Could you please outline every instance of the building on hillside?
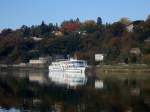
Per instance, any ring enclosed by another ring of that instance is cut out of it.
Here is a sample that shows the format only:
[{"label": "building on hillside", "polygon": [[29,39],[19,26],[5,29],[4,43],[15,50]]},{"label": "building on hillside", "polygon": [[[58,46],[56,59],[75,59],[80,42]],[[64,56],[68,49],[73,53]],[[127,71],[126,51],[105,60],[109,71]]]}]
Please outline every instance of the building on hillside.
[{"label": "building on hillside", "polygon": [[128,32],[133,32],[134,25],[133,24],[129,24],[126,28]]},{"label": "building on hillside", "polygon": [[129,32],[133,32],[135,26],[140,24],[141,23],[145,21],[139,20],[135,21],[134,21],[126,26],[127,31]]},{"label": "building on hillside", "polygon": [[42,39],[43,38],[34,37],[30,37],[35,41],[41,41]]},{"label": "building on hillside", "polygon": [[29,64],[50,64],[52,60],[51,57],[47,56],[49,57],[39,57],[39,59],[33,59],[29,60]]},{"label": "building on hillside", "polygon": [[104,59],[104,54],[98,53],[96,54],[95,55],[95,61],[98,62],[105,60]]},{"label": "building on hillside", "polygon": [[62,37],[63,35],[64,34],[60,31],[53,31],[52,33],[57,37]]},{"label": "building on hillside", "polygon": [[141,52],[140,48],[131,48],[129,52],[130,54],[139,55],[141,54]]}]

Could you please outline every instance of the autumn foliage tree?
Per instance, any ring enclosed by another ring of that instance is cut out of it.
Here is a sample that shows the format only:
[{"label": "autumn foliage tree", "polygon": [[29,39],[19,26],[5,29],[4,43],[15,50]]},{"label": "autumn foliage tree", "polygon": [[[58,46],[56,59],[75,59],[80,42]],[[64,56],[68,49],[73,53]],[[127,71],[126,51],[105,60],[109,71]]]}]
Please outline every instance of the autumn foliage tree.
[{"label": "autumn foliage tree", "polygon": [[[136,59],[129,54],[131,48],[138,48],[142,51],[139,59],[138,57],[138,63],[147,63],[146,60],[149,60],[149,55],[150,51],[149,47],[150,41],[149,42],[150,34],[150,19],[144,20],[131,21],[127,18],[122,18],[118,21],[113,23],[109,23],[103,24],[101,17],[97,17],[97,21],[92,20],[88,20],[81,22],[79,18],[75,19],[66,20],[59,25],[51,23],[47,24],[43,21],[38,25],[34,25],[30,27],[23,24],[19,29],[14,30],[10,29],[3,29],[0,34],[0,63],[14,63],[27,62],[33,58],[37,58],[40,56],[44,56],[49,55],[53,56],[55,54],[71,55],[72,57],[76,52],[79,58],[87,60],[90,63],[94,63],[94,53],[101,53],[105,54],[105,59],[104,63],[112,64],[111,63],[127,62],[127,60],[132,58],[134,62],[134,59]],[[126,29],[131,25],[133,29],[131,32]],[[62,33],[61,37],[56,35],[57,32]]]}]

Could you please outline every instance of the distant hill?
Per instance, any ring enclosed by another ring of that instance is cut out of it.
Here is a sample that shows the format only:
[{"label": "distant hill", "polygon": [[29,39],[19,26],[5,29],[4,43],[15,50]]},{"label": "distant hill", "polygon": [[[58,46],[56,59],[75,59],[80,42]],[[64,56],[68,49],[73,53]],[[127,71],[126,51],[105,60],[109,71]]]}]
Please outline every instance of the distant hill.
[{"label": "distant hill", "polygon": [[[104,61],[103,63],[109,64],[118,63],[143,63],[150,64],[150,45],[149,41],[144,41],[150,37],[150,19],[145,20],[130,21],[126,18],[124,18],[119,21],[115,22],[111,24],[107,23],[103,25],[102,20],[99,16],[96,21],[92,20],[88,20],[83,22],[80,22],[79,18],[75,19],[76,20],[70,19],[72,20],[65,21],[59,26],[56,24],[45,24],[43,20],[40,25],[36,25],[29,27],[24,25],[18,29],[14,30],[10,29],[3,29],[0,34],[0,63],[16,63],[27,62],[31,59],[49,55],[51,56],[56,55],[68,55],[68,54],[72,56],[76,55],[77,58],[87,60],[90,64],[95,64],[94,57],[95,53],[101,53],[105,54]],[[132,49],[138,50],[138,54],[134,53],[135,51],[131,52]]]}]

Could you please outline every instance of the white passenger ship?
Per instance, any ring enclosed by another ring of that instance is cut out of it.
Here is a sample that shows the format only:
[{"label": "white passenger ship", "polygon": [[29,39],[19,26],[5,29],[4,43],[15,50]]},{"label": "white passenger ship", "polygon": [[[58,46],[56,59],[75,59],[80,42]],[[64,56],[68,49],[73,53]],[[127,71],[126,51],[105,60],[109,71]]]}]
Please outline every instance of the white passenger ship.
[{"label": "white passenger ship", "polygon": [[80,60],[71,59],[67,60],[57,60],[56,62],[52,62],[52,63],[49,67],[49,71],[52,72],[62,72],[77,73],[85,73],[85,70],[87,66],[87,62],[84,60]]}]

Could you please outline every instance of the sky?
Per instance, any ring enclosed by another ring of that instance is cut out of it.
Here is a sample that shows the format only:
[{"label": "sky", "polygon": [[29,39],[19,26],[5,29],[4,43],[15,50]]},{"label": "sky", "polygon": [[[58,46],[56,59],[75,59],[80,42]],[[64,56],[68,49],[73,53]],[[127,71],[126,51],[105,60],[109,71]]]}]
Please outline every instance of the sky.
[{"label": "sky", "polygon": [[103,23],[107,23],[105,22],[111,23],[117,21],[122,17],[127,17],[131,20],[141,20],[139,19],[145,20],[150,13],[150,0],[0,0],[0,30],[5,28],[9,28],[16,29],[22,26],[22,25],[26,25],[28,26],[41,24],[42,21],[44,21],[48,24],[49,23],[59,23],[59,25],[62,21],[71,19],[76,19],[77,17],[82,21],[88,20],[92,19],[96,21],[97,17],[101,17],[103,21]]}]

